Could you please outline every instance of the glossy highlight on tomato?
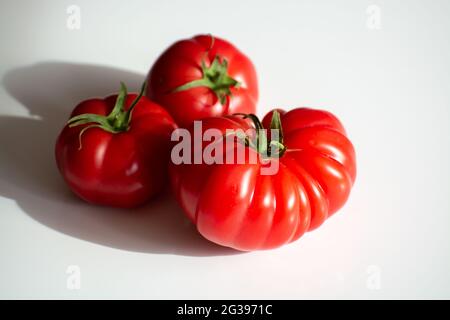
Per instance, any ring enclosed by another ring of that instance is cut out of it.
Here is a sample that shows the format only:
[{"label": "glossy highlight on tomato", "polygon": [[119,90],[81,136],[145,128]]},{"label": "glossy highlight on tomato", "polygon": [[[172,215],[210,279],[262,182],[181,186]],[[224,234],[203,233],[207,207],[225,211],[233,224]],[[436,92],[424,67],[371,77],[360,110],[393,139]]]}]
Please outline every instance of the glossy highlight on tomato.
[{"label": "glossy highlight on tomato", "polygon": [[[174,193],[183,210],[196,226],[198,230],[206,239],[221,245],[244,251],[275,248],[299,239],[305,232],[315,229],[344,205],[348,198],[356,177],[356,160],[354,148],[339,120],[330,112],[305,108],[298,108],[287,112],[279,110],[269,112],[260,123],[257,119],[253,121],[264,128],[281,128],[282,134],[279,140],[271,142],[271,136],[267,137],[268,145],[279,145],[281,151],[277,156],[259,157],[257,163],[193,164],[170,164],[170,174]],[[247,129],[253,125],[244,119],[241,115],[223,117],[207,118],[202,121],[203,129],[215,128],[225,134],[226,129]],[[278,164],[278,170],[272,175],[261,175],[261,168],[269,164]],[[248,154],[261,151],[246,144]],[[222,148],[225,154],[234,150],[241,141],[236,143],[234,149]]]},{"label": "glossy highlight on tomato", "polygon": [[82,102],[75,107],[68,122],[58,137],[55,148],[55,153],[58,169],[71,190],[81,198],[90,203],[94,204],[128,208],[137,206],[142,204],[164,189],[167,179],[167,165],[169,161],[170,149],[170,134],[176,127],[175,122],[166,110],[142,96],[144,90],[144,86],[139,96],[135,94],[127,94],[126,88],[123,84],[119,94],[112,95],[104,99],[90,99]]},{"label": "glossy highlight on tomato", "polygon": [[220,38],[210,35],[199,35],[192,38],[179,41],[170,46],[157,60],[149,72],[147,80],[148,81],[147,96],[167,109],[180,127],[187,127],[195,120],[215,116],[220,116],[238,113],[255,113],[258,96],[258,88],[256,72],[250,59],[229,42]]}]

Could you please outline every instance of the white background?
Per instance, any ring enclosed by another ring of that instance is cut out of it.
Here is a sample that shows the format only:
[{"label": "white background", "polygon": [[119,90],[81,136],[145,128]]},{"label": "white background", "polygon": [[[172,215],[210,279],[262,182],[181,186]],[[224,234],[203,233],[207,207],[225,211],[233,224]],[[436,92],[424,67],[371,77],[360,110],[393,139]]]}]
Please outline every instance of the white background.
[{"label": "white background", "polygon": [[[450,151],[450,1],[280,1],[16,1],[1,0],[0,5],[0,258],[0,298],[388,298],[450,298]],[[269,108],[307,106],[329,109],[342,120],[357,151],[358,177],[347,205],[320,228],[287,247],[265,252],[239,253],[210,244],[199,236],[170,197],[133,211],[123,211],[89,206],[73,196],[57,173],[53,156],[54,139],[76,102],[94,96],[104,96],[117,90],[121,79],[136,90],[160,52],[174,41],[199,33],[211,33],[228,39],[251,57],[258,71],[261,95],[258,114],[263,115]],[[81,10],[81,30],[67,28],[67,7],[77,5]],[[67,289],[67,267],[77,265],[81,271],[81,289]],[[368,28],[368,5],[377,5],[381,15],[381,29]]]}]

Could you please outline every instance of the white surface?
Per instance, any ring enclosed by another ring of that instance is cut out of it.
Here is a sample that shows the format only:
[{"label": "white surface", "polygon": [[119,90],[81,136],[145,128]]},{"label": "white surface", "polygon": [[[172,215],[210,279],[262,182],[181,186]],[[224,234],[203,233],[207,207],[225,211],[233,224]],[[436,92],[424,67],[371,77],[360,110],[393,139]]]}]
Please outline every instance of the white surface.
[{"label": "white surface", "polygon": [[[222,3],[211,1],[0,1],[1,68],[0,114],[0,298],[402,298],[450,298],[450,113],[450,44],[450,1],[229,1]],[[88,206],[72,196],[57,173],[53,158],[53,146],[57,134],[72,107],[80,100],[93,96],[103,96],[117,90],[120,79],[137,89],[148,69],[159,53],[175,40],[209,32],[227,38],[250,56],[256,65],[260,82],[260,116],[271,107],[292,107],[304,105],[329,109],[341,118],[357,150],[358,176],[348,204],[322,227],[291,245],[271,251],[240,254],[209,244],[196,234],[170,199],[151,204],[133,213]],[[66,8],[73,3],[81,8],[81,30],[68,30]],[[66,270],[72,264],[81,268],[81,290],[68,290]],[[367,9],[372,3],[381,9],[381,30],[367,28]],[[372,284],[379,277],[381,286],[378,290]]]}]

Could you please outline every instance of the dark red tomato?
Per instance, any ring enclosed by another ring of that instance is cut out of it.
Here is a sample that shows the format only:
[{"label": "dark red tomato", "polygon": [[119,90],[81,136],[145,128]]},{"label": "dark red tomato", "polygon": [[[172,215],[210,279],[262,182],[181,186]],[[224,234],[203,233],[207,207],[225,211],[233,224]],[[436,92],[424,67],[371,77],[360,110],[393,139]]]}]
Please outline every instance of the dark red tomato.
[{"label": "dark red tomato", "polygon": [[256,71],[250,59],[227,41],[210,35],[200,35],[189,39],[178,41],[168,48],[157,60],[150,71],[148,77],[147,96],[167,109],[180,127],[186,127],[194,120],[215,116],[227,115],[237,113],[255,113],[258,96],[258,89]]},{"label": "dark red tomato", "polygon": [[[356,163],[354,149],[338,119],[329,112],[304,108],[299,108],[288,112],[270,112],[261,123],[256,117],[251,116],[256,128],[263,128],[281,129],[282,135],[276,140],[266,136],[258,129],[256,134],[245,139],[240,138],[232,147],[222,147],[222,156],[224,160],[230,152],[237,153],[236,149],[244,143],[247,155],[246,161],[242,163],[231,163],[221,160],[226,164],[170,164],[170,170],[173,189],[177,199],[186,214],[196,225],[199,232],[207,239],[221,245],[245,251],[274,248],[298,239],[306,232],[317,228],[330,216],[345,204],[356,177]],[[216,128],[223,134],[229,129],[247,129],[250,125],[237,116],[229,116],[203,119],[203,129]],[[255,153],[265,156],[256,157],[257,161],[251,162],[248,156]],[[262,168],[279,168],[271,173],[263,173]],[[208,146],[215,142],[204,143],[201,152]],[[263,143],[256,144],[255,140],[258,135]]]},{"label": "dark red tomato", "polygon": [[135,94],[127,94],[123,83],[119,95],[113,95],[103,99],[91,99],[80,103],[73,111],[70,119],[58,137],[55,150],[56,159],[59,170],[66,182],[73,192],[86,201],[95,204],[119,207],[134,207],[142,204],[154,195],[161,191],[167,181],[167,165],[169,161],[171,132],[177,127],[172,118],[166,110],[142,96],[144,88],[139,96]]}]

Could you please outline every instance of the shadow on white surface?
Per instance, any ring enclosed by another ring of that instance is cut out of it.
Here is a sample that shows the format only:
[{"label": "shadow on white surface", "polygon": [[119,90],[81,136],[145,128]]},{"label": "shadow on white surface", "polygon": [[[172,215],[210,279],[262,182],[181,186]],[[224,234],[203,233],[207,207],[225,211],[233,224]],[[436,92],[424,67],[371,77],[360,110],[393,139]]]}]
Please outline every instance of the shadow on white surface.
[{"label": "shadow on white surface", "polygon": [[110,247],[129,251],[194,256],[207,256],[237,254],[237,251],[218,246],[202,238],[181,211],[168,193],[135,210],[124,210],[88,205],[74,196],[65,185],[57,170],[54,158],[54,145],[57,135],[67,119],[71,110],[78,102],[91,97],[103,97],[117,91],[121,80],[128,85],[130,91],[136,90],[144,79],[143,75],[112,68],[100,66],[54,62],[45,62],[12,70],[3,78],[3,83],[8,93],[26,107],[34,118],[7,116],[0,116],[0,143],[2,150],[0,154],[0,195],[15,200],[25,213],[43,225],[68,235],[90,242]]}]

